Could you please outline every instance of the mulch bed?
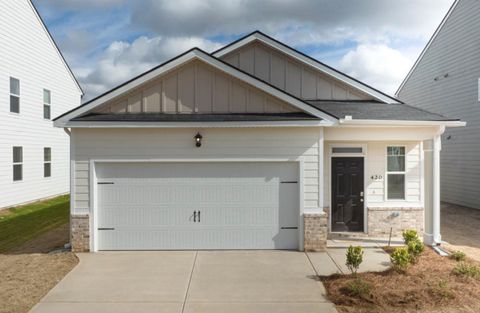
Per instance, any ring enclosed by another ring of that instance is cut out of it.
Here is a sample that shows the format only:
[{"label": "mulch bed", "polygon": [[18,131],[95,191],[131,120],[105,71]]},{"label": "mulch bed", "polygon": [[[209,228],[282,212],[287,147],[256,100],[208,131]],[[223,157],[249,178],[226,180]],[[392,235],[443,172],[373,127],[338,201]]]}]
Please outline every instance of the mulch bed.
[{"label": "mulch bed", "polygon": [[[441,257],[430,248],[426,248],[418,262],[410,267],[406,273],[398,273],[392,269],[382,272],[360,273],[356,276],[370,285],[370,291],[362,296],[351,295],[347,286],[355,279],[352,275],[334,275],[321,278],[327,290],[329,300],[335,303],[339,312],[359,313],[393,312],[480,312],[480,280],[457,276],[451,272],[457,262],[446,257]],[[472,260],[467,260],[467,263],[479,264]],[[392,250],[386,249],[387,253]]]}]

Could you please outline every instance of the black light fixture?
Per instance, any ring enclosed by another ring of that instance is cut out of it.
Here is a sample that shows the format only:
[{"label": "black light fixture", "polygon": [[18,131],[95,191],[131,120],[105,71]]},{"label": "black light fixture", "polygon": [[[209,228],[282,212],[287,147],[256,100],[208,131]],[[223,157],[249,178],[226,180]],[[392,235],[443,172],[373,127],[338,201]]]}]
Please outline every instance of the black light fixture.
[{"label": "black light fixture", "polygon": [[194,138],[196,147],[201,147],[202,143],[202,141],[201,143],[203,137],[202,136],[199,132],[194,136]]}]

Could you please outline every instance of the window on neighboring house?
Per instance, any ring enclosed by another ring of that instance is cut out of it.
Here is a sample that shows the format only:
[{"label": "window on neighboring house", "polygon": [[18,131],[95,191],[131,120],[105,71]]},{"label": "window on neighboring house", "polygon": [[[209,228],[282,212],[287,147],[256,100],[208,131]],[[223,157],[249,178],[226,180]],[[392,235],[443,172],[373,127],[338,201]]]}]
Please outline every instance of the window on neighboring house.
[{"label": "window on neighboring house", "polygon": [[45,147],[44,150],[44,177],[51,177],[51,148],[49,147]]},{"label": "window on neighboring house", "polygon": [[405,185],[406,181],[405,162],[405,147],[401,146],[388,146],[387,149],[387,176],[386,174],[387,182],[387,200],[405,200]]},{"label": "window on neighboring house", "polygon": [[14,146],[13,149],[13,181],[21,181],[23,178],[23,148],[19,146]]},{"label": "window on neighboring house", "polygon": [[49,90],[45,89],[43,91],[43,115],[44,119],[48,119],[48,121],[51,117],[51,93]]},{"label": "window on neighboring house", "polygon": [[16,113],[20,113],[20,82],[17,78],[10,77],[10,112]]}]

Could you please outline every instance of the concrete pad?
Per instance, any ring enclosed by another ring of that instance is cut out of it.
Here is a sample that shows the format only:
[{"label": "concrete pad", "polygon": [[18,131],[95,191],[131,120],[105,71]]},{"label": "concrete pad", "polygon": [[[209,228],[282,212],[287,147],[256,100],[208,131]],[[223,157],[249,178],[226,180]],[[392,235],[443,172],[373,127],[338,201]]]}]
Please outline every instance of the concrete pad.
[{"label": "concrete pad", "polygon": [[[383,271],[388,269],[391,265],[389,256],[383,249],[377,248],[365,248],[364,251],[363,261],[359,268],[359,272],[378,271]],[[347,248],[331,248],[327,250],[327,251],[330,256],[340,268],[342,272],[347,273],[351,273],[345,265],[346,261],[346,254]]]},{"label": "concrete pad", "polygon": [[305,313],[336,313],[337,311],[332,303],[187,303],[184,313],[290,313],[294,312]]},{"label": "concrete pad", "polygon": [[318,280],[312,267],[306,255],[300,252],[278,251],[207,251],[198,253],[197,259],[188,294],[187,303],[255,303],[276,302],[281,303],[300,302],[326,302],[324,285]]},{"label": "concrete pad", "polygon": [[79,254],[80,262],[60,283],[49,292],[42,302],[154,302],[183,302],[189,282],[196,252],[113,252],[103,253]]},{"label": "concrete pad", "polygon": [[47,303],[49,302],[37,304],[29,313],[106,313],[181,313],[182,311],[183,303],[68,303]]},{"label": "concrete pad", "polygon": [[329,276],[335,274],[340,274],[342,273],[340,269],[334,262],[327,252],[308,252],[308,256],[318,275],[321,276]]}]

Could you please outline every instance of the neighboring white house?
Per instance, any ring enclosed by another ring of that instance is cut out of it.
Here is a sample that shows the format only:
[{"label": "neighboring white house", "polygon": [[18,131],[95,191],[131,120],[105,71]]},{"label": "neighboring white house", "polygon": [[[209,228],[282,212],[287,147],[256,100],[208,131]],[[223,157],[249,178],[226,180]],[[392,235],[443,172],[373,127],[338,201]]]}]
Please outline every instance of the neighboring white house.
[{"label": "neighboring white house", "polygon": [[442,200],[448,202],[475,208],[480,208],[480,199],[478,189],[480,185],[480,21],[480,2],[475,0],[461,0],[455,2],[399,88],[396,94],[399,98],[420,108],[458,117],[468,123],[466,128],[448,129],[443,136],[443,147],[441,157],[441,182]]},{"label": "neighboring white house", "polygon": [[81,101],[82,91],[32,3],[27,0],[18,0],[12,1],[0,0],[0,7],[0,191],[0,208],[12,206],[69,192],[69,137],[64,131],[53,126],[53,118],[70,109],[79,105]]},{"label": "neighboring white house", "polygon": [[260,32],[255,32],[211,54],[195,48],[58,117],[54,126],[71,129],[72,171],[72,246],[75,251],[182,249],[279,249],[320,250],[325,248],[328,232],[356,232],[375,237],[400,234],[403,229],[412,228],[424,233],[424,240],[430,244],[440,243],[439,204],[439,170],[440,136],[447,127],[464,126],[463,122],[411,107],[291,48]]}]

